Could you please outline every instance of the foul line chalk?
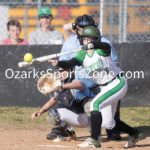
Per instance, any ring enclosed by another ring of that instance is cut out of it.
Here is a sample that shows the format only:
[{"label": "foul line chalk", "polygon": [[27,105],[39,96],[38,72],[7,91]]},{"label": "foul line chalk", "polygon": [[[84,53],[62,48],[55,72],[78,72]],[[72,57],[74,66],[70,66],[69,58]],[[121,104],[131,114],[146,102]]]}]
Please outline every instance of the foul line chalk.
[{"label": "foul line chalk", "polygon": [[36,146],[40,146],[51,147],[73,147],[71,146],[59,145],[38,145]]}]

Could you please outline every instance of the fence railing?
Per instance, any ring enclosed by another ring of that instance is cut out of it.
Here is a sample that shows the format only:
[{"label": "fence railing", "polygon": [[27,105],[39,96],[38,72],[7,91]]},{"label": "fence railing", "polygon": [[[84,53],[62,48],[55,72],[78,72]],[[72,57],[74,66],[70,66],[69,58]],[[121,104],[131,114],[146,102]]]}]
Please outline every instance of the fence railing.
[{"label": "fence railing", "polygon": [[[28,40],[30,33],[38,27],[38,19],[37,15],[38,9],[42,6],[47,6],[51,8],[54,18],[52,24],[56,29],[64,33],[62,27],[65,23],[74,22],[75,18],[80,15],[87,14],[92,16],[99,25],[100,28],[103,35],[110,39],[114,43],[120,43],[127,42],[131,43],[136,42],[146,42],[150,41],[150,2],[149,0],[97,0],[93,1],[89,0],[34,0],[0,0],[0,20],[4,20],[0,24],[0,41],[7,37],[6,24],[9,19],[13,18],[18,19],[22,26],[21,36],[27,40]],[[102,1],[103,1],[103,5],[101,5]]]}]

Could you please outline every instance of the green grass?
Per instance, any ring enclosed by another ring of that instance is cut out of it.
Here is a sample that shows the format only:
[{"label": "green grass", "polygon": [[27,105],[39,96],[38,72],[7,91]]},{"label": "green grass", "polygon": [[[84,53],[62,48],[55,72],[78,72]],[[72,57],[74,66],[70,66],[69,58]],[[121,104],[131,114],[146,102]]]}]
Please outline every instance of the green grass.
[{"label": "green grass", "polygon": [[40,109],[40,108],[23,107],[0,107],[0,122],[1,126],[5,127],[6,128],[11,127],[22,128],[33,129],[40,128],[42,129],[47,127],[48,125],[46,118],[47,113],[44,114],[38,118],[35,118],[33,121],[31,118],[31,114],[36,111]]},{"label": "green grass", "polygon": [[126,122],[130,125],[136,127],[140,127],[138,126],[145,127],[149,127],[150,129],[150,107],[132,107],[128,108],[121,108],[121,119]]},{"label": "green grass", "polygon": [[[22,107],[0,107],[0,125],[6,128],[14,127],[18,128],[33,129],[46,129],[48,126],[47,120],[46,119],[47,113],[45,113],[40,117],[33,120],[31,118],[31,114],[35,111],[39,110],[40,108]],[[150,111],[150,107],[132,107],[128,108],[121,108],[121,119],[125,122],[132,126],[137,127],[146,127],[150,128],[150,116],[149,118]]]}]

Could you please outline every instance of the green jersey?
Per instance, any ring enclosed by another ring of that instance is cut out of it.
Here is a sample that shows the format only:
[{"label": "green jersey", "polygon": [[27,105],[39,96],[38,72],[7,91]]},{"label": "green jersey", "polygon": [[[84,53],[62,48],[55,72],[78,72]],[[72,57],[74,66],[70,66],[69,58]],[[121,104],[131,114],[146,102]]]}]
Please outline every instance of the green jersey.
[{"label": "green jersey", "polygon": [[73,58],[75,58],[79,61],[81,65],[85,67],[87,74],[92,77],[94,81],[98,84],[104,84],[110,81],[115,77],[118,75],[121,70],[120,68],[116,66],[116,65],[113,61],[110,55],[110,54],[105,53],[100,49],[95,49],[91,55],[88,55],[87,51],[81,51]]}]

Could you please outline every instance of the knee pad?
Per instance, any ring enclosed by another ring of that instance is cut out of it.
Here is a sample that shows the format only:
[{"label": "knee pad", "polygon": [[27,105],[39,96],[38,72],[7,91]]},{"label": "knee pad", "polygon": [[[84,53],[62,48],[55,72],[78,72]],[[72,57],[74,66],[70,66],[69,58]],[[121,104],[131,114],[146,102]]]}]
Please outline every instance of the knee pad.
[{"label": "knee pad", "polygon": [[59,127],[60,122],[61,123],[59,111],[58,113],[57,109],[52,109],[54,108],[50,109],[50,111],[48,113],[47,119],[49,124],[51,128]]},{"label": "knee pad", "polygon": [[89,116],[90,116],[90,102],[89,100],[86,104],[85,102],[84,109],[85,113]]},{"label": "knee pad", "polygon": [[80,127],[88,127],[90,124],[90,119],[89,121],[90,116],[89,118],[86,114],[80,114],[78,118],[78,122],[80,123]]}]

